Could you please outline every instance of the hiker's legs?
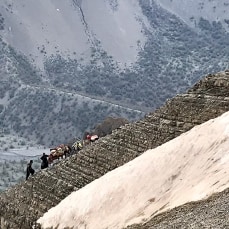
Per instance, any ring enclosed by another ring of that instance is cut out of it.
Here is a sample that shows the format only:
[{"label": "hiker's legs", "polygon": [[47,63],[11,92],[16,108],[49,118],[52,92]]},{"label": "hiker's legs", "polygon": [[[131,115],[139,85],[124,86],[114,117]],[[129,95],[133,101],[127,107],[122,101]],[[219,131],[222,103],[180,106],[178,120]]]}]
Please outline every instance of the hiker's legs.
[{"label": "hiker's legs", "polygon": [[26,175],[26,180],[27,180],[30,174],[30,173],[27,172]]}]

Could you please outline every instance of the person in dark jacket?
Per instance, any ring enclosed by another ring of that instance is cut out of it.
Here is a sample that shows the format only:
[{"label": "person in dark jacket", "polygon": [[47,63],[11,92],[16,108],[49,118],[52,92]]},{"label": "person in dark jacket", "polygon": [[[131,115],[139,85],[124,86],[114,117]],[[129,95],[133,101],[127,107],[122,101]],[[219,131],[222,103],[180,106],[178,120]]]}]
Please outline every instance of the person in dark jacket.
[{"label": "person in dark jacket", "polygon": [[44,153],[43,154],[41,158],[40,158],[42,161],[41,165],[41,169],[44,169],[48,167],[48,158],[49,156]]},{"label": "person in dark jacket", "polygon": [[36,171],[32,168],[33,160],[29,160],[31,161],[27,164],[26,175],[26,181],[30,175],[31,174],[32,176],[35,172]]}]

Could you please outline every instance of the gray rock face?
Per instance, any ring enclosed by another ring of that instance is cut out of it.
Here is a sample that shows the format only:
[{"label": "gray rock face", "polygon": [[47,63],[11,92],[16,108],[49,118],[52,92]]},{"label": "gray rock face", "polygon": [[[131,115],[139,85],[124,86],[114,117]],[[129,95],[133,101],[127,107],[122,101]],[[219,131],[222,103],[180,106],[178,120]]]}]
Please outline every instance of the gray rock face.
[{"label": "gray rock face", "polygon": [[[33,223],[49,209],[57,204],[72,192],[79,189],[108,172],[122,165],[140,155],[145,151],[162,144],[172,139],[189,130],[196,125],[200,124],[218,116],[229,110],[229,71],[211,74],[198,83],[186,93],[178,95],[172,99],[168,100],[164,106],[149,114],[145,118],[134,123],[124,125],[110,134],[100,139],[96,142],[86,147],[77,154],[70,157],[62,161],[55,166],[37,173],[27,181],[21,183],[9,189],[0,195],[0,204],[1,228],[20,229],[24,229],[31,228]],[[176,225],[176,214],[171,212],[161,218],[169,221],[171,216],[171,225]],[[206,220],[204,213],[202,221],[193,225],[201,227],[201,222]],[[182,206],[179,211],[181,216],[180,221],[182,223],[182,212]],[[215,220],[213,225],[217,228],[217,223],[220,221]],[[151,223],[145,228],[154,228]],[[189,212],[189,207],[184,207],[185,211]],[[160,224],[162,229],[166,222]],[[200,211],[197,208],[196,215]],[[140,225],[135,228],[142,228]],[[202,211],[206,211],[204,206]]]}]

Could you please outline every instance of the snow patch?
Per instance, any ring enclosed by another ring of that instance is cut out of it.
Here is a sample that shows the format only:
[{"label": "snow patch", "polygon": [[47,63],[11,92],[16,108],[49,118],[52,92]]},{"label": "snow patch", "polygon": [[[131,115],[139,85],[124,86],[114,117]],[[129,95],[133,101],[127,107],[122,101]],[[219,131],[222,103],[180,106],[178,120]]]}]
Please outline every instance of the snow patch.
[{"label": "snow patch", "polygon": [[90,229],[98,228],[102,229],[123,228],[134,223],[138,223],[159,213],[191,201],[203,199],[216,192],[222,191],[229,186],[228,180],[229,154],[229,138],[225,131],[229,126],[229,111],[223,115],[198,126],[176,138],[154,149],[146,151],[145,153],[126,164],[108,173],[79,190],[74,192],[45,214],[37,221],[42,224],[42,228],[48,228],[52,226],[56,228],[62,228],[67,227],[80,229],[86,227]]}]

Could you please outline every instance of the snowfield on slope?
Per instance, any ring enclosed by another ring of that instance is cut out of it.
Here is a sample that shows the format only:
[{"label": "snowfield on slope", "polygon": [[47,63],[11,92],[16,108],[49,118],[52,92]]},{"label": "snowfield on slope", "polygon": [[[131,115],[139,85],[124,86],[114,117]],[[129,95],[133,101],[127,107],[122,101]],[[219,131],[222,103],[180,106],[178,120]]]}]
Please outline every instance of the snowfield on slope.
[{"label": "snowfield on slope", "polygon": [[59,229],[66,227],[82,229],[85,228],[89,229],[122,228],[134,223],[138,223],[159,213],[191,201],[195,201],[206,198],[216,192],[220,192],[229,187],[229,178],[228,174],[229,160],[229,111],[221,116],[196,127],[176,138],[154,149],[148,151],[132,161],[108,173],[79,190],[74,192],[56,206],[48,211],[37,221],[42,224],[42,228],[48,228],[52,226]]}]

